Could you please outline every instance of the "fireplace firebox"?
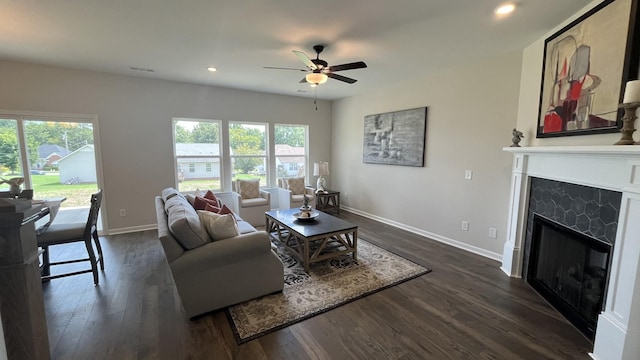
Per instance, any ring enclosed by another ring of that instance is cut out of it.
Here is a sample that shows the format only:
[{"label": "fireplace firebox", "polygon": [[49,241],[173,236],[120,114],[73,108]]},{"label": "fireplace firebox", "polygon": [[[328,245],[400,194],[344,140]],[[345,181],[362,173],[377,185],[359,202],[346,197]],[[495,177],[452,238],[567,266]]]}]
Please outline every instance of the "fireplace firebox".
[{"label": "fireplace firebox", "polygon": [[598,315],[603,308],[604,301],[608,279],[611,249],[611,245],[588,235],[577,231],[535,213],[533,221],[533,232],[529,265],[527,280],[534,289],[590,339],[594,339]]}]

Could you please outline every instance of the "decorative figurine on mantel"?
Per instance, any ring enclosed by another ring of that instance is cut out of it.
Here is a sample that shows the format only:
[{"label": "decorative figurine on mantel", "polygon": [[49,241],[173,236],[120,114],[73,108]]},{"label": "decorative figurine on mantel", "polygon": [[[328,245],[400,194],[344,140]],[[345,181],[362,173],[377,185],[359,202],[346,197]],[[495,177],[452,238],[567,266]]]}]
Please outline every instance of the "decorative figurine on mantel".
[{"label": "decorative figurine on mantel", "polygon": [[20,187],[24,182],[24,177],[18,177],[12,178],[8,180],[4,178],[0,177],[1,181],[0,180],[0,184],[6,183],[9,184],[10,188],[10,192],[15,198],[19,195],[21,191]]},{"label": "decorative figurine on mantel", "polygon": [[512,147],[520,147],[519,142],[520,144],[521,139],[524,138],[523,133],[515,128],[514,128],[512,132],[513,136],[512,141],[512,145],[509,146]]}]

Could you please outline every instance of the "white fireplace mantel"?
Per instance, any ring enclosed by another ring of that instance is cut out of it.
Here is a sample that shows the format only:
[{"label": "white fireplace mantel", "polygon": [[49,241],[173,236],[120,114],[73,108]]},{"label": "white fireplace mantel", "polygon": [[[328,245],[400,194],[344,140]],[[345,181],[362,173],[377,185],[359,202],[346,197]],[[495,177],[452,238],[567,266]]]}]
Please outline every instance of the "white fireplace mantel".
[{"label": "white fireplace mantel", "polygon": [[640,146],[556,146],[552,147],[507,147],[502,150],[512,153],[514,157],[512,172],[508,225],[501,269],[511,277],[521,277],[529,195],[530,178],[535,177],[548,179],[622,192],[622,198],[609,279],[605,308],[599,315],[593,352],[589,355],[594,359],[602,360],[617,359],[640,360]]}]

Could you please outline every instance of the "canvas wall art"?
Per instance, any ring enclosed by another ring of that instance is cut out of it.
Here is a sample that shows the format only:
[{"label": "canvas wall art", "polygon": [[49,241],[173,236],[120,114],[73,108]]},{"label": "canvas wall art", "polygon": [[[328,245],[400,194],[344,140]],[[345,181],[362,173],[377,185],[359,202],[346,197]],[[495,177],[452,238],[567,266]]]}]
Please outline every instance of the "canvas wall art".
[{"label": "canvas wall art", "polygon": [[427,107],[364,116],[364,139],[363,162],[373,164],[383,164],[420,167],[424,167],[424,156],[426,136]]},{"label": "canvas wall art", "polygon": [[622,113],[617,107],[621,103],[625,82],[632,77],[637,78],[638,58],[638,45],[634,41],[637,31],[637,0],[606,0],[558,32],[546,39],[537,132],[537,138],[610,132],[616,132]]}]

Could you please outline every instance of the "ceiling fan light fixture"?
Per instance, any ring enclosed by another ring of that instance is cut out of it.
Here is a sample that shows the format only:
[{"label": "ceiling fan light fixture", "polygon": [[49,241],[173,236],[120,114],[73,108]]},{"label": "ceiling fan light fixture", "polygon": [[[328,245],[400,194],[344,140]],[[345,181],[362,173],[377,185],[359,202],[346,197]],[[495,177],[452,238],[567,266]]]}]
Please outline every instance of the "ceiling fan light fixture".
[{"label": "ceiling fan light fixture", "polygon": [[498,16],[505,16],[512,13],[515,9],[516,8],[516,4],[512,2],[508,2],[510,3],[505,3],[501,5],[497,8],[495,10],[495,14]]},{"label": "ceiling fan light fixture", "polygon": [[316,84],[316,85],[325,83],[327,81],[328,77],[326,74],[318,72],[313,72],[315,73],[310,73],[305,76],[307,82],[312,84]]}]

